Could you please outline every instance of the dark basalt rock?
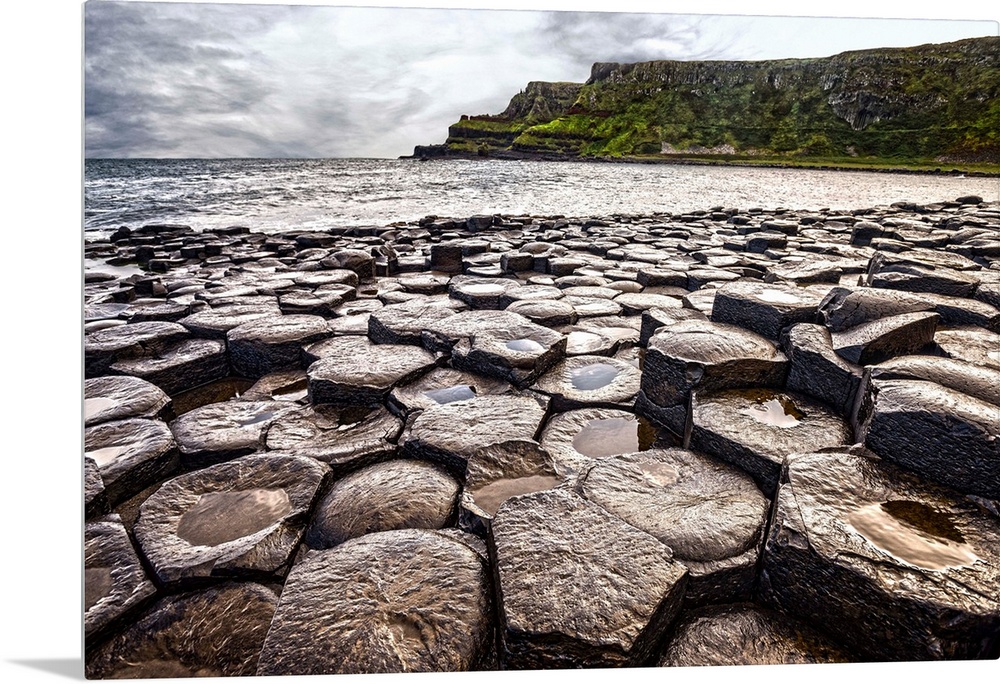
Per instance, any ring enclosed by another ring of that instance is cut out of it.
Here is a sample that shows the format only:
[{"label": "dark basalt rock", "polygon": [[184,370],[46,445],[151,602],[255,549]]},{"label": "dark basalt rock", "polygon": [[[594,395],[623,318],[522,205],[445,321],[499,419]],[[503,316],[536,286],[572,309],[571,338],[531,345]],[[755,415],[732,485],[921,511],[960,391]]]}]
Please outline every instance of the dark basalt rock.
[{"label": "dark basalt rock", "polygon": [[690,446],[736,466],[753,477],[763,492],[770,497],[775,493],[783,461],[788,454],[852,443],[852,432],[848,423],[832,413],[828,407],[801,395],[773,390],[756,388],[710,392],[698,392],[692,396]]},{"label": "dark basalt rock", "polygon": [[84,620],[85,636],[89,644],[101,633],[120,622],[124,616],[138,607],[155,593],[156,589],[145,573],[119,517],[114,514],[105,519],[86,523],[84,530]]},{"label": "dark basalt rock", "polygon": [[787,615],[767,608],[748,603],[701,607],[682,613],[674,632],[658,664],[662,667],[670,667],[801,664],[855,662],[857,658],[805,623]]},{"label": "dark basalt rock", "polygon": [[817,310],[827,291],[823,288],[801,287],[776,283],[769,284],[751,280],[726,283],[717,289],[711,316],[713,322],[735,325],[776,341],[785,329],[797,323],[813,323],[817,317]]},{"label": "dark basalt rock", "polygon": [[239,395],[242,399],[248,401],[265,401],[274,400],[278,401],[299,402],[307,399],[307,377],[304,370],[294,369],[295,370],[279,371],[263,376]]},{"label": "dark basalt rock", "polygon": [[952,358],[978,365],[996,369],[1000,369],[1000,333],[988,331],[975,327],[966,327],[957,329],[937,331],[934,336],[934,341],[945,355]]},{"label": "dark basalt rock", "polygon": [[1000,498],[1000,407],[935,383],[919,380],[891,380],[878,378],[868,383],[858,419],[862,429],[866,446],[882,458],[960,491],[996,499]]},{"label": "dark basalt rock", "polygon": [[684,433],[688,398],[692,390],[717,390],[748,386],[779,387],[783,385],[788,367],[787,359],[772,342],[759,335],[735,326],[705,321],[692,320],[679,322],[662,330],[650,338],[644,359],[640,395],[636,410],[680,435]]},{"label": "dark basalt rock", "polygon": [[372,312],[369,321],[368,335],[372,342],[379,344],[404,344],[421,345],[421,331],[434,322],[454,315],[460,303],[453,300],[442,302],[428,301],[422,297],[412,301],[387,305],[377,311]]},{"label": "dark basalt rock", "polygon": [[679,297],[647,292],[626,292],[615,297],[613,301],[621,306],[623,315],[629,316],[639,315],[644,311],[651,309],[661,309],[682,308],[682,301]]},{"label": "dark basalt rock", "polygon": [[657,449],[644,452],[600,459],[581,477],[580,494],[632,525],[650,534],[672,549],[676,561],[686,566],[689,571],[686,601],[693,604],[728,602],[750,599],[755,585],[757,563],[762,546],[770,505],[751,478],[736,468],[701,454],[681,449]]},{"label": "dark basalt rock", "polygon": [[320,501],[305,536],[305,543],[312,549],[330,548],[353,538],[371,533],[399,529],[441,529],[454,520],[460,483],[437,466],[425,462],[405,460],[393,460],[366,467],[338,480]]},{"label": "dark basalt rock", "polygon": [[458,523],[463,529],[484,537],[500,505],[510,497],[554,488],[563,481],[556,473],[551,457],[538,443],[532,440],[513,440],[484,447],[473,452],[468,461],[465,476],[465,486],[461,496]]},{"label": "dark basalt rock", "polygon": [[503,309],[506,305],[504,298],[506,292],[519,287],[517,281],[501,278],[482,278],[460,277],[456,276],[451,282],[448,289],[451,297],[466,304],[472,309]]},{"label": "dark basalt rock", "polygon": [[84,423],[88,426],[108,421],[139,417],[152,418],[159,417],[170,401],[166,393],[155,385],[142,379],[124,376],[104,376],[84,380]]},{"label": "dark basalt rock", "polygon": [[129,628],[102,645],[87,658],[85,670],[88,679],[133,679],[187,677],[247,676],[255,674],[258,656],[278,601],[272,590],[255,583],[227,584],[162,599]]},{"label": "dark basalt rock", "polygon": [[142,504],[134,530],[135,537],[160,582],[173,583],[198,578],[252,576],[283,576],[304,530],[307,516],[328,469],[313,459],[293,455],[267,454],[249,456],[176,477],[166,482]]},{"label": "dark basalt rock", "polygon": [[87,334],[84,340],[84,360],[86,377],[93,377],[107,374],[109,367],[115,362],[123,359],[153,356],[167,347],[191,335],[185,327],[177,323],[156,321],[131,324],[110,328]]},{"label": "dark basalt rock", "polygon": [[487,395],[466,400],[452,402],[428,408],[418,415],[403,435],[403,454],[408,457],[426,460],[444,465],[459,476],[465,473],[468,460],[474,452],[481,448],[513,440],[530,440],[535,437],[544,419],[547,407],[539,400],[530,396],[502,395]]},{"label": "dark basalt rock", "polygon": [[365,535],[331,549],[310,554],[290,572],[260,657],[257,675],[330,674],[476,670],[487,659],[493,634],[488,572],[481,557],[468,545],[428,530],[396,530]]},{"label": "dark basalt rock", "polygon": [[866,389],[870,381],[899,380],[922,380],[935,383],[992,404],[1000,405],[1000,369],[977,365],[963,361],[935,356],[917,356],[900,357],[866,368],[863,383]]},{"label": "dark basalt rock", "polygon": [[267,304],[254,302],[206,309],[192,314],[177,321],[198,337],[224,340],[228,331],[246,323],[261,320],[266,320],[281,315],[281,311],[275,298],[268,298]]},{"label": "dark basalt rock", "polygon": [[331,339],[308,348],[307,357],[320,357],[307,368],[310,401],[314,404],[332,404],[340,406],[373,406],[381,403],[391,390],[398,385],[409,383],[432,369],[436,364],[436,358],[424,349],[410,345],[373,344],[366,338],[352,336]]},{"label": "dark basalt rock", "polygon": [[626,409],[633,407],[639,388],[641,372],[630,363],[613,358],[583,355],[565,359],[541,377],[532,388],[552,397],[554,411],[564,411],[591,406]]},{"label": "dark basalt rock", "polygon": [[92,458],[84,457],[84,473],[83,482],[85,514],[85,518],[89,519],[107,512],[109,507],[98,465]]},{"label": "dark basalt rock", "polygon": [[182,463],[188,467],[199,467],[227,460],[252,453],[263,446],[267,430],[278,417],[295,408],[287,402],[265,401],[261,402],[241,401],[228,401],[208,405],[189,411],[172,422],[170,428],[180,450]]},{"label": "dark basalt rock", "polygon": [[523,316],[505,311],[479,310],[454,313],[446,318],[429,321],[425,326],[421,335],[421,340],[424,347],[435,353],[450,353],[453,347],[461,340],[489,337],[503,342],[528,339],[545,348],[551,347],[559,336],[551,330],[533,323]]},{"label": "dark basalt rock", "polygon": [[653,308],[644,311],[641,316],[641,325],[639,342],[644,347],[648,344],[649,340],[660,328],[673,325],[681,321],[696,320],[707,320],[707,316],[700,312],[690,308],[668,309]]},{"label": "dark basalt rock", "polygon": [[328,464],[336,475],[392,457],[397,451],[396,442],[403,428],[403,422],[381,407],[355,407],[341,408],[330,404],[298,408],[283,415],[267,432],[266,444],[269,449],[288,452],[310,457]]},{"label": "dark basalt rock", "polygon": [[862,368],[839,357],[834,350],[831,336],[827,328],[819,324],[801,323],[789,329],[783,337],[782,346],[790,362],[786,388],[790,391],[807,395],[831,406],[844,418],[850,415],[861,384]]},{"label": "dark basalt rock", "polygon": [[519,327],[512,329],[498,329],[494,331],[483,331],[456,342],[451,351],[452,356],[451,363],[455,368],[476,374],[507,381],[521,388],[526,387],[561,359],[565,354],[567,340],[563,335],[544,327],[531,324],[532,328]]},{"label": "dark basalt rock", "polygon": [[595,505],[568,491],[547,491],[515,497],[501,505],[492,523],[489,538],[500,610],[499,656],[503,669],[539,669],[641,665],[649,659],[657,642],[675,618],[683,598],[687,575],[686,568],[671,559],[670,549],[651,536],[627,524]]},{"label": "dark basalt rock", "polygon": [[974,325],[996,331],[1000,330],[1000,312],[988,304],[970,299],[927,293],[919,295],[899,291],[873,288],[833,288],[820,305],[820,315],[831,332],[842,332],[865,323],[901,314],[932,311],[940,315],[943,325],[954,326]]},{"label": "dark basalt rock", "polygon": [[154,356],[120,360],[110,365],[109,372],[140,378],[153,384],[172,396],[204,384],[226,377],[229,373],[229,363],[226,351],[226,342],[218,340],[190,339],[165,348]]},{"label": "dark basalt rock", "polygon": [[330,335],[328,324],[322,316],[304,315],[274,316],[242,324],[226,333],[231,364],[235,372],[245,377],[258,378],[275,371],[302,368],[302,348]]},{"label": "dark basalt rock", "polygon": [[388,399],[389,408],[400,415],[405,416],[415,411],[419,411],[439,405],[473,398],[477,396],[512,393],[514,389],[510,384],[504,381],[450,368],[435,368],[414,382],[394,389]]},{"label": "dark basalt rock", "polygon": [[871,287],[901,290],[913,293],[924,292],[960,297],[972,297],[980,280],[969,273],[941,266],[929,266],[907,260],[888,256],[880,251],[872,257],[865,279],[865,284]]},{"label": "dark basalt rock", "polygon": [[554,327],[574,324],[578,319],[578,314],[576,310],[571,304],[558,300],[520,300],[512,303],[504,309],[506,311],[523,316],[534,323],[548,327]]},{"label": "dark basalt rock", "polygon": [[810,621],[819,616],[822,628],[864,659],[887,660],[969,659],[995,656],[1000,624],[1000,604],[996,591],[1000,577],[1000,534],[994,517],[947,489],[927,484],[891,465],[832,450],[791,456],[783,474],[764,556],[762,590],[766,603]]},{"label": "dark basalt rock", "polygon": [[175,442],[166,424],[160,421],[141,418],[132,418],[104,423],[87,428],[84,433],[84,455],[97,463],[107,500],[112,506],[134,494],[173,471],[177,466],[177,451]]},{"label": "dark basalt rock", "polygon": [[655,427],[642,418],[628,411],[602,408],[584,408],[557,414],[550,419],[541,436],[541,445],[551,456],[557,473],[564,477],[583,472],[596,459],[622,454],[648,450],[654,446],[660,437]]},{"label": "dark basalt rock", "polygon": [[831,341],[835,352],[843,358],[856,364],[867,365],[884,361],[897,356],[916,354],[933,342],[940,317],[936,313],[918,312],[897,315],[871,321],[843,331],[831,333]]}]

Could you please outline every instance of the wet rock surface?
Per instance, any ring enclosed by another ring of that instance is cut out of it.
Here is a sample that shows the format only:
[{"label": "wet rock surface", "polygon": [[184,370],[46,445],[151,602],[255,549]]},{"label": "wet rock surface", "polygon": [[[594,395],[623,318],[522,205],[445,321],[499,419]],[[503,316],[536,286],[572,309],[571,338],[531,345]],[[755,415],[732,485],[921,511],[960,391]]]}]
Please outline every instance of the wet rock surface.
[{"label": "wet rock surface", "polygon": [[747,603],[698,608],[681,614],[678,626],[659,662],[659,666],[680,667],[715,665],[768,665],[851,662],[853,658],[840,646],[804,622],[767,608]]},{"label": "wet rock surface", "polygon": [[[117,518],[136,540],[143,508],[164,507],[160,490],[211,480],[223,495],[248,476],[244,457],[300,464],[281,473],[295,481],[195,511],[183,528],[196,539],[210,510],[226,510],[243,524],[267,522],[281,540],[196,546],[206,559],[199,568],[163,559],[192,545],[145,538],[134,550],[158,591],[87,636],[87,670],[100,677],[255,673],[272,609],[251,610],[256,631],[232,652],[219,635],[239,622],[192,601],[203,622],[177,617],[189,594],[232,587],[290,595],[286,579],[316,555],[380,539],[329,588],[315,580],[315,615],[336,615],[336,653],[317,638],[319,622],[290,603],[281,623],[294,638],[269,643],[267,674],[289,674],[310,661],[325,672],[666,663],[666,637],[690,630],[694,644],[714,644],[727,633],[726,663],[823,660],[806,628],[833,635],[853,660],[977,658],[1000,656],[995,587],[997,380],[1000,358],[999,205],[967,198],[927,205],[908,203],[846,211],[716,207],[682,214],[571,216],[494,215],[262,235],[245,226],[201,231],[169,224],[118,229],[111,239],[87,240],[84,283],[84,496],[87,525]],[[304,531],[319,527],[321,499],[345,482],[339,507],[361,509],[355,521],[333,514],[322,520],[358,532],[382,514],[443,529],[374,532],[311,552]],[[392,468],[437,468],[447,486],[395,506],[371,494],[410,477],[359,489],[345,487],[353,478]],[[810,467],[823,496],[774,490],[800,453],[817,453]],[[791,400],[794,412],[763,402],[715,401],[738,391],[777,393]],[[761,494],[776,523],[763,551],[751,532]],[[310,504],[285,515],[280,493],[300,485],[312,491]],[[687,611],[699,604],[705,632],[676,624],[695,614],[663,608],[663,591]],[[487,552],[486,541],[499,518],[499,538],[519,539],[516,554]],[[897,476],[846,476],[841,462],[849,456],[871,467]],[[839,506],[863,509],[847,532],[825,512]],[[669,590],[658,561],[687,571],[683,588]],[[544,635],[546,615],[563,621],[565,638]],[[567,591],[542,603],[539,577]],[[388,581],[401,592],[384,600],[368,592]],[[102,596],[108,585],[102,570],[84,589]],[[124,549],[109,556],[115,569],[131,567]],[[501,608],[508,605],[526,616],[519,627]],[[438,615],[452,636],[434,642]],[[614,621],[640,602],[627,629]],[[220,547],[231,548],[230,561],[208,558]],[[414,595],[436,607],[412,611]],[[114,662],[97,652],[115,642]],[[406,566],[395,550],[414,549]],[[751,479],[761,493],[742,496]],[[316,467],[330,474],[314,487]]]},{"label": "wet rock surface", "polygon": [[756,566],[761,548],[770,504],[748,475],[732,466],[698,453],[681,449],[657,449],[601,459],[581,477],[581,495],[632,525],[654,536],[673,551],[675,560],[689,569],[686,600],[693,603],[738,601],[751,599],[756,577]]},{"label": "wet rock surface", "polygon": [[181,595],[163,598],[128,629],[112,638],[88,657],[85,670],[89,679],[246,676],[255,674],[259,654],[277,604],[277,597],[273,591],[258,583],[226,584]]},{"label": "wet rock surface", "polygon": [[117,516],[110,516],[106,519],[86,523],[84,531],[84,623],[85,634],[88,639],[104,631],[141,605],[155,593],[155,587],[146,575],[123,525]]},{"label": "wet rock surface", "polygon": [[328,470],[314,460],[296,456],[269,454],[247,457],[179,476],[168,481],[142,504],[134,534],[160,582],[168,583],[193,578],[283,574],[304,530],[305,518]]},{"label": "wet rock surface", "polygon": [[[671,559],[670,549],[652,537],[568,491],[529,494],[506,500],[494,518],[489,537],[492,556],[496,558],[495,574],[500,605],[500,659],[505,669],[533,669],[643,665],[655,644],[680,608],[687,576],[686,568]],[[632,549],[628,555],[617,552],[621,545]]]},{"label": "wet rock surface", "polygon": [[328,550],[315,552],[296,565],[287,581],[259,661],[257,674],[337,674],[393,672],[461,671],[477,669],[489,652],[492,635],[488,574],[482,559],[468,546],[427,530],[396,530],[363,536]]},{"label": "wet rock surface", "polygon": [[[823,606],[822,628],[856,652],[876,660],[918,660],[993,657],[1000,618],[1000,598],[996,595],[1000,533],[994,517],[947,489],[922,483],[916,477],[892,466],[840,451],[790,456],[782,481],[764,556],[762,591],[769,604],[808,620]],[[877,630],[884,638],[870,638]]]},{"label": "wet rock surface", "polygon": [[437,529],[446,527],[454,517],[457,497],[460,489],[459,483],[439,467],[421,461],[395,460],[370,466],[350,474],[335,482],[318,504],[311,524],[306,534],[305,543],[312,549],[330,548],[351,539],[371,533],[397,529]]}]

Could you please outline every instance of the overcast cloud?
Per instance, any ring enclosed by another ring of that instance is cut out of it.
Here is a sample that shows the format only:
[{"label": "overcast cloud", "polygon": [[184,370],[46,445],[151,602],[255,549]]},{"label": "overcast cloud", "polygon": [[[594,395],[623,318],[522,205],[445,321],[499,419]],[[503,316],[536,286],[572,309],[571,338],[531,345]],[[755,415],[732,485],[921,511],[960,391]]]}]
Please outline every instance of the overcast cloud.
[{"label": "overcast cloud", "polygon": [[[632,62],[659,59],[751,59],[823,55],[860,47],[942,41],[997,32],[989,22],[956,22],[935,32],[913,20],[899,20],[896,31],[873,30],[870,44],[824,43],[808,34],[828,35],[833,24],[816,33],[817,20],[786,20],[778,27],[773,19],[561,12],[534,12],[112,2],[90,2],[85,5],[85,145],[87,157],[393,157],[411,153],[414,145],[444,142],[447,126],[463,114],[499,113],[529,81],[585,81],[594,61]],[[842,33],[859,41],[863,32],[844,25]]]}]

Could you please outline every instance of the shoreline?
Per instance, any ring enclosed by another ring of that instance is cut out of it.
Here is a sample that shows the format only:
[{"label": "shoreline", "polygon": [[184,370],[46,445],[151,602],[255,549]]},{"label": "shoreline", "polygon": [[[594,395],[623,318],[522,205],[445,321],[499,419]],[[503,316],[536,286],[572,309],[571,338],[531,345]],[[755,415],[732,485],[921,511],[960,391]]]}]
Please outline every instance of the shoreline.
[{"label": "shoreline", "polygon": [[452,159],[487,160],[493,159],[522,161],[627,164],[676,165],[765,168],[906,174],[934,176],[963,176],[973,178],[1000,178],[1000,164],[995,170],[962,169],[943,163],[941,167],[928,169],[899,166],[868,167],[862,164],[857,165],[803,161],[798,163],[794,160],[770,161],[758,161],[744,157],[732,159],[710,158],[691,156],[660,156],[585,157],[562,155],[552,155],[504,151],[481,155],[453,152],[445,154],[419,155],[405,155],[397,158],[401,160],[413,160],[421,162]]}]

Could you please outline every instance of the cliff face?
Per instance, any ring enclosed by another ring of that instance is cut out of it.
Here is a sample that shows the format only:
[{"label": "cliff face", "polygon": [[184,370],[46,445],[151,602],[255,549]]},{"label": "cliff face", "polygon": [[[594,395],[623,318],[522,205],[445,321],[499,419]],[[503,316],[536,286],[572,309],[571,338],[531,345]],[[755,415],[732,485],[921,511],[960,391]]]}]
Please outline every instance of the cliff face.
[{"label": "cliff face", "polygon": [[632,64],[596,63],[586,84],[534,82],[513,98],[503,114],[467,117],[450,127],[446,144],[434,147],[439,154],[481,154],[505,156],[606,156],[680,153],[809,156],[868,156],[1000,163],[1000,38],[988,37],[937,45],[849,52],[822,59],[757,61],[658,61]]}]

